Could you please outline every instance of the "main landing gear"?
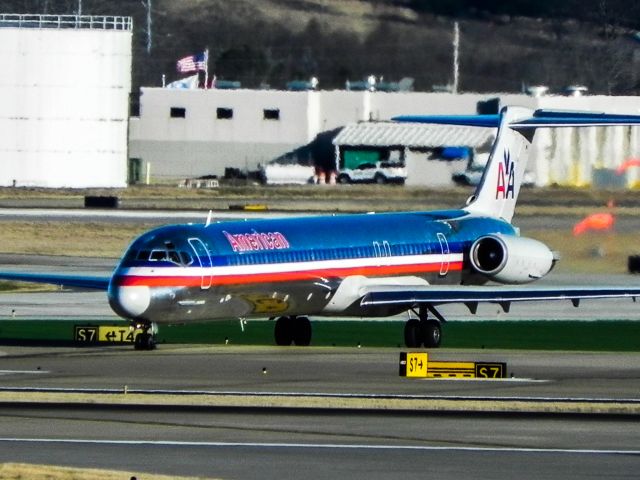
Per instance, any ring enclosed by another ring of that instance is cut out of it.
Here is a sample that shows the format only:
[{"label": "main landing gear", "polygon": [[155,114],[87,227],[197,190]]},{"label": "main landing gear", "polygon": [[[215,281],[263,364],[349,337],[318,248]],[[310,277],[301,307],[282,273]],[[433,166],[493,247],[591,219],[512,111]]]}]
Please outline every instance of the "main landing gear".
[{"label": "main landing gear", "polygon": [[156,349],[156,344],[154,335],[155,331],[154,325],[151,323],[136,323],[131,326],[136,330],[142,330],[141,332],[135,335],[134,342],[134,346],[135,350],[144,350],[148,351]]},{"label": "main landing gear", "polygon": [[439,317],[439,320],[433,320],[428,318],[428,309],[425,307],[420,307],[417,313],[418,318],[411,318],[406,322],[404,330],[405,345],[409,348],[418,348],[424,345],[427,348],[436,348],[440,346],[442,334],[441,327],[441,321],[445,321],[435,310],[431,309],[434,314]]},{"label": "main landing gear", "polygon": [[308,317],[304,316],[284,316],[277,319],[274,331],[275,343],[280,346],[290,346],[292,343],[298,346],[307,346],[311,344],[312,331],[311,324]]}]

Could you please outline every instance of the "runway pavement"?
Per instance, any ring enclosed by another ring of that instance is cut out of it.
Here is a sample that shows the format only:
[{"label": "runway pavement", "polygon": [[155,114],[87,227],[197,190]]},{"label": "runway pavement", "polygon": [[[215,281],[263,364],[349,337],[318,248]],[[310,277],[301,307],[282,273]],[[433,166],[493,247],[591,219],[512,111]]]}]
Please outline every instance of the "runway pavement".
[{"label": "runway pavement", "polygon": [[521,478],[576,479],[592,478],[607,479],[634,478],[640,466],[640,452],[637,448],[637,425],[630,422],[607,419],[584,421],[573,419],[462,417],[445,415],[370,415],[293,414],[250,412],[126,412],[94,409],[80,410],[2,410],[3,428],[22,440],[6,437],[0,438],[0,461],[19,461],[153,472],[178,475],[193,475],[230,479],[272,479],[293,478],[320,479],[350,478],[355,479],[506,479]]},{"label": "runway pavement", "polygon": [[[139,470],[160,473],[248,479],[293,478],[437,478],[620,478],[635,474],[640,466],[640,426],[637,417],[533,414],[521,415],[452,412],[268,408],[147,406],[102,406],[87,402],[80,405],[0,404],[0,460]],[[571,397],[628,400],[640,400],[640,355],[571,353],[458,351],[431,352],[440,359],[505,360],[515,378],[501,381],[453,381],[408,379],[397,376],[398,351],[394,349],[287,349],[272,347],[178,347],[142,353],[123,347],[104,349],[61,349],[0,347],[0,387],[104,388],[206,390],[212,392],[366,393],[376,395],[403,395],[441,397]]]}]

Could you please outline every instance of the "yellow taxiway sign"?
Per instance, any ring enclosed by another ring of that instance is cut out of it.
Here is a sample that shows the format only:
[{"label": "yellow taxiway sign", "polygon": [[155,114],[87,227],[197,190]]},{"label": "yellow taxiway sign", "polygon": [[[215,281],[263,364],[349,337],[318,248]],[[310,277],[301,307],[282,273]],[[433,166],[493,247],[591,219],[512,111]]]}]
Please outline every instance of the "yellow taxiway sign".
[{"label": "yellow taxiway sign", "polygon": [[430,361],[427,352],[400,352],[399,371],[400,376],[419,378],[450,378],[473,379],[506,378],[507,374],[507,368],[506,363],[500,362],[470,362],[448,361]]}]

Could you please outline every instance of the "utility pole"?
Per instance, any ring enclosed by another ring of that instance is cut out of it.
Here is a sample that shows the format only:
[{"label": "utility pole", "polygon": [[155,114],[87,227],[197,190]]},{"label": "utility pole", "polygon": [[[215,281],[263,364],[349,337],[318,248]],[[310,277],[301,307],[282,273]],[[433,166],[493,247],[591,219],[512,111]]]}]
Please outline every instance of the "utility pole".
[{"label": "utility pole", "polygon": [[147,10],[146,20],[147,26],[146,25],[147,41],[146,49],[149,56],[152,49],[152,20],[151,16],[152,4],[152,0],[142,0],[141,3]]},{"label": "utility pole", "polygon": [[82,0],[78,0],[78,2],[77,15],[80,16],[82,15]]},{"label": "utility pole", "polygon": [[456,20],[454,23],[453,49],[453,78],[452,93],[456,94],[458,93],[459,77],[459,24]]},{"label": "utility pole", "polygon": [[152,47],[152,21],[151,16],[152,0],[146,0],[147,12],[147,54],[150,55]]}]

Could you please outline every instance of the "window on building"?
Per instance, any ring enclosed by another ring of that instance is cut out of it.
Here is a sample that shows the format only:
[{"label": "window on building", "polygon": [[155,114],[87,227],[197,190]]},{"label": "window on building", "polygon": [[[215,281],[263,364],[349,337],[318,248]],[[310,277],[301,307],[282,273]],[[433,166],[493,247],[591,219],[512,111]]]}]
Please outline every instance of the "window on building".
[{"label": "window on building", "polygon": [[280,118],[280,110],[278,109],[264,109],[263,112],[263,118],[266,120],[279,120]]},{"label": "window on building", "polygon": [[217,108],[216,112],[217,118],[218,119],[232,119],[233,117],[233,109],[229,108]]},{"label": "window on building", "polygon": [[170,117],[173,118],[185,118],[186,116],[186,108],[178,107],[171,107],[170,112]]}]

